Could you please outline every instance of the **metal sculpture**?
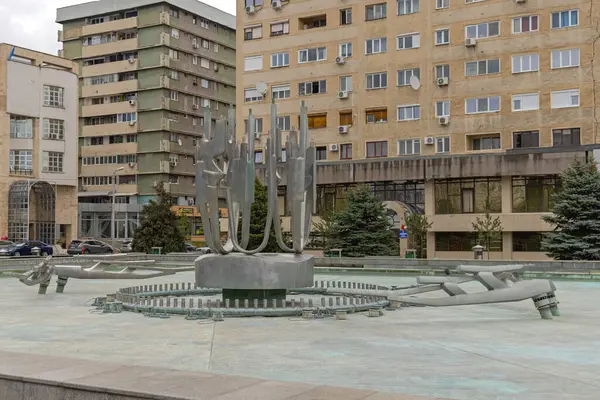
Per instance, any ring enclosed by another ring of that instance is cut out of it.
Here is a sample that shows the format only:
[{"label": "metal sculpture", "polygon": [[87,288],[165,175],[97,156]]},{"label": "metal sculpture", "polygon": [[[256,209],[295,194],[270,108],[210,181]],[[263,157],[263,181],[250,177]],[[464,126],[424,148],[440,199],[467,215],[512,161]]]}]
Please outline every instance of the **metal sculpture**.
[{"label": "metal sculpture", "polygon": [[[270,112],[270,130],[265,144],[266,172],[266,184],[268,196],[268,209],[263,240],[257,248],[249,249],[251,207],[254,200],[255,162],[254,143],[257,137],[255,117],[250,109],[248,118],[247,131],[241,143],[237,145],[235,136],[236,126],[234,110],[229,110],[228,120],[217,120],[215,133],[208,122],[205,137],[198,142],[196,182],[198,211],[201,215],[207,245],[216,253],[200,257],[196,262],[196,279],[199,286],[219,287],[227,290],[224,294],[241,295],[228,290],[243,291],[259,297],[282,297],[286,289],[312,285],[314,261],[312,257],[301,254],[308,243],[313,214],[316,207],[316,149],[308,140],[308,117],[306,104],[301,103],[299,132],[290,131],[285,148],[287,159],[283,159],[282,135],[277,125],[277,106],[272,102]],[[291,213],[291,244],[285,243],[282,232],[277,194],[277,189],[283,178],[278,172],[278,165],[285,174]],[[226,198],[228,213],[228,233],[226,243],[222,243],[218,209],[219,195],[224,193]],[[267,247],[271,227],[273,227],[278,246],[284,254],[274,255],[259,254]],[[205,111],[205,121],[211,121],[210,111]]]}]

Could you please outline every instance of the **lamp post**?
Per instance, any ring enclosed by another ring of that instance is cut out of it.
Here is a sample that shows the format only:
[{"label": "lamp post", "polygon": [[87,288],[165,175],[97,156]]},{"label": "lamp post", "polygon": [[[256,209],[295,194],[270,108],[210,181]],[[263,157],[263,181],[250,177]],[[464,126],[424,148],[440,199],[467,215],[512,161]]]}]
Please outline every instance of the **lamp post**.
[{"label": "lamp post", "polygon": [[114,253],[115,249],[115,201],[117,185],[116,181],[117,177],[117,173],[125,169],[124,167],[120,167],[113,172],[112,188],[111,205],[111,243]]}]

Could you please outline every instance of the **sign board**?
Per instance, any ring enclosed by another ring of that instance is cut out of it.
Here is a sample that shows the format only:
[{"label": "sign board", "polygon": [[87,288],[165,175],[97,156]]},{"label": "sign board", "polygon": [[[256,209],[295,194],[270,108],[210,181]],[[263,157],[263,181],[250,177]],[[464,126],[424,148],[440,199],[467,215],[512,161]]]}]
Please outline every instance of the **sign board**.
[{"label": "sign board", "polygon": [[402,239],[408,239],[408,235],[407,231],[403,230],[400,230],[399,233],[399,238]]}]

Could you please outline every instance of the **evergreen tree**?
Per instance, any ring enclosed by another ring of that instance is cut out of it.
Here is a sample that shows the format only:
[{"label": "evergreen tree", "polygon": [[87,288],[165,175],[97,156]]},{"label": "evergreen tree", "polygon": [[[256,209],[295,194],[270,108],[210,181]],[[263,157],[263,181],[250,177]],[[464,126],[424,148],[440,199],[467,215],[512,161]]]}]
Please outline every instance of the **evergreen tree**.
[{"label": "evergreen tree", "polygon": [[[268,197],[267,188],[256,177],[255,182],[254,202],[251,207],[250,228],[249,241],[247,249],[249,250],[253,250],[259,247],[263,240],[268,208]],[[262,253],[276,253],[280,252],[276,239],[273,224],[270,230],[269,241]],[[240,220],[238,239],[241,240],[241,222]]]},{"label": "evergreen tree", "polygon": [[428,221],[427,217],[423,214],[411,213],[405,217],[406,228],[408,233],[409,248],[416,250],[417,257],[422,258],[426,258],[427,233],[432,226],[432,223]]},{"label": "evergreen tree", "polygon": [[565,170],[561,176],[561,191],[553,197],[554,203],[552,214],[541,218],[553,226],[553,231],[545,235],[542,244],[542,249],[547,252],[548,256],[561,260],[600,260],[600,174],[594,161],[585,164],[575,160],[569,168]]},{"label": "evergreen tree", "polygon": [[489,260],[492,243],[494,242],[498,242],[502,240],[503,227],[500,219],[498,216],[492,217],[488,210],[483,218],[476,217],[476,222],[472,224],[473,228],[476,233],[477,239],[476,238],[478,244],[484,247],[487,252]]},{"label": "evergreen tree", "polygon": [[369,188],[365,186],[359,186],[347,191],[347,205],[345,209],[337,212],[332,216],[334,221],[331,231],[331,247],[341,249],[344,256],[358,257],[363,256],[399,256],[399,245],[397,237],[391,229],[392,224],[381,201],[376,199]]},{"label": "evergreen tree", "polygon": [[133,241],[133,247],[135,252],[149,253],[153,247],[162,247],[162,253],[179,252],[185,252],[184,234],[180,229],[179,219],[171,209],[171,198],[170,193],[165,190],[162,181],[156,189],[157,196],[156,200],[152,200],[143,208],[140,219],[140,225],[135,233]]}]

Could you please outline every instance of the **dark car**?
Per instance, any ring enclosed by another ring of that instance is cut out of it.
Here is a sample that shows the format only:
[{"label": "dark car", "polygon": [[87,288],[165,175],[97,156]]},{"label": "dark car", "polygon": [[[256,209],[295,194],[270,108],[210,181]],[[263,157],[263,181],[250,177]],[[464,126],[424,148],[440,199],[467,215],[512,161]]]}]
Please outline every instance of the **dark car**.
[{"label": "dark car", "polygon": [[185,247],[187,252],[196,252],[197,250],[198,249],[194,246],[188,243],[185,243]]},{"label": "dark car", "polygon": [[110,254],[114,253],[113,248],[109,245],[105,243],[95,240],[74,240],[68,245],[67,253],[71,255],[92,254]]},{"label": "dark car", "polygon": [[53,255],[53,247],[43,242],[30,240],[20,243],[14,244],[8,247],[0,249],[0,254],[10,256],[29,256],[33,255],[32,249],[36,247],[40,249],[39,255],[44,256]]}]

